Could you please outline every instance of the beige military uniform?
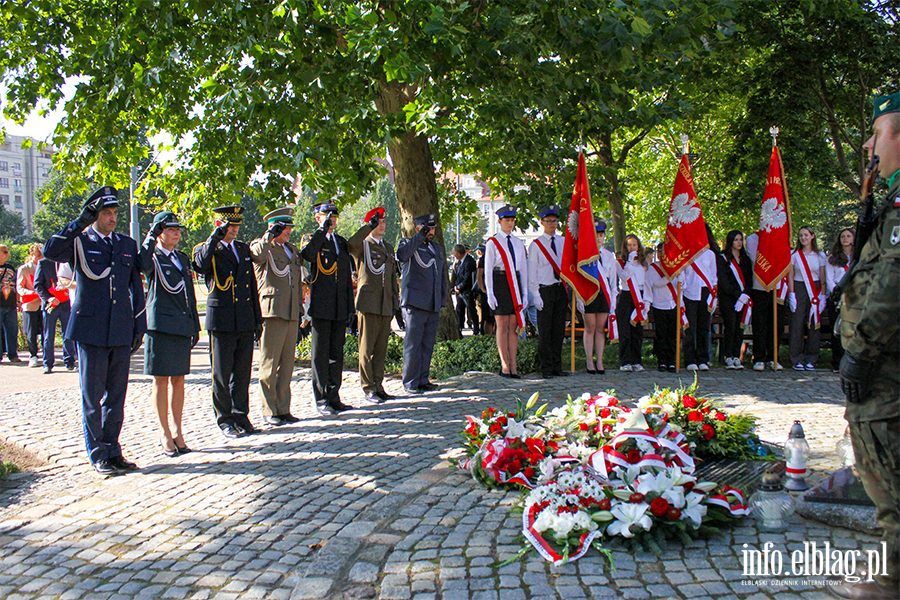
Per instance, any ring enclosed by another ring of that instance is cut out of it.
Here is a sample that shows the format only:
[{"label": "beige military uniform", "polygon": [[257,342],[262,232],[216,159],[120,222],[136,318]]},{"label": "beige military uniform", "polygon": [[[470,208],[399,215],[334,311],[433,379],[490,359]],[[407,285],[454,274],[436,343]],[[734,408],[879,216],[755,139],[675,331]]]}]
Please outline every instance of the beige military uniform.
[{"label": "beige military uniform", "polygon": [[278,416],[290,414],[290,383],[293,371],[302,299],[300,266],[301,260],[299,250],[289,242],[282,245],[270,241],[271,237],[268,233],[251,243],[251,255],[258,286],[260,307],[263,320],[262,334],[260,339],[259,380],[264,416]]},{"label": "beige military uniform", "polygon": [[360,335],[359,340],[359,370],[362,387],[366,394],[384,392],[382,385],[387,347],[394,311],[399,308],[399,291],[396,260],[393,247],[389,243],[377,240],[370,236],[371,228],[364,224],[347,242],[349,253],[356,259],[358,280],[355,304],[358,315]]}]

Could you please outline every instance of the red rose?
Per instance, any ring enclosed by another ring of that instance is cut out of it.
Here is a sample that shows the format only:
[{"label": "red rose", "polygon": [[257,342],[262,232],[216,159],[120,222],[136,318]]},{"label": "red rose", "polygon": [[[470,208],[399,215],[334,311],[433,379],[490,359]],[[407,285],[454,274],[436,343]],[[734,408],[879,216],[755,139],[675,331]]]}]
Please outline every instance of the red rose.
[{"label": "red rose", "polygon": [[490,426],[490,432],[493,434],[497,434],[501,432],[502,428],[499,424],[495,423]]},{"label": "red rose", "polygon": [[499,417],[498,416],[497,422],[503,426],[506,426],[507,424],[507,418],[503,416]]},{"label": "red rose", "polygon": [[693,409],[697,407],[698,403],[696,399],[690,396],[685,395],[682,400],[684,407]]},{"label": "red rose", "polygon": [[688,482],[682,485],[685,494],[691,491],[695,485],[694,482]]},{"label": "red rose", "polygon": [[588,431],[589,429],[588,423],[582,422],[580,423],[579,424],[579,429],[582,431]]},{"label": "red rose", "polygon": [[681,517],[681,510],[671,505],[666,512],[666,516],[669,520],[676,521]]},{"label": "red rose", "polygon": [[637,449],[628,451],[627,458],[628,462],[634,464],[641,460],[642,454]]},{"label": "red rose", "polygon": [[599,416],[604,419],[609,417],[611,415],[611,411],[609,408],[605,408],[600,411],[600,412]]},{"label": "red rose", "polygon": [[688,418],[689,421],[697,421],[695,422],[703,421],[703,417],[701,413],[699,411],[695,410],[689,413]]},{"label": "red rose", "polygon": [[598,502],[598,506],[600,510],[604,510],[607,511],[611,509],[611,501],[607,498],[603,498]]},{"label": "red rose", "polygon": [[466,428],[465,431],[468,435],[473,436],[477,436],[478,432],[478,426],[476,422],[472,421]]},{"label": "red rose", "polygon": [[704,415],[709,414],[710,410],[708,407],[703,407],[705,408],[700,409],[701,411]]},{"label": "red rose", "polygon": [[708,424],[704,424],[702,429],[703,435],[706,440],[710,440],[716,436],[716,432],[714,428]]},{"label": "red rose", "polygon": [[515,413],[511,412],[506,414],[509,418],[511,418],[515,417]]},{"label": "red rose", "polygon": [[652,514],[658,517],[660,517],[666,514],[670,506],[667,500],[661,497],[653,500],[650,504],[650,509]]},{"label": "red rose", "polygon": [[720,412],[717,412],[715,416],[715,419],[722,421],[725,421],[727,418],[725,414]]},{"label": "red rose", "polygon": [[644,494],[643,494],[637,492],[633,493],[632,493],[629,499],[629,502],[634,503],[639,503],[644,502],[645,498]]},{"label": "red rose", "polygon": [[513,460],[508,467],[508,472],[515,474],[519,473],[522,469],[522,463],[518,460]]},{"label": "red rose", "polygon": [[534,475],[534,469],[530,466],[525,468],[523,472],[525,476],[529,479],[532,479]]},{"label": "red rose", "polygon": [[614,398],[610,398],[608,401],[608,406],[617,406],[619,403],[618,399]]}]

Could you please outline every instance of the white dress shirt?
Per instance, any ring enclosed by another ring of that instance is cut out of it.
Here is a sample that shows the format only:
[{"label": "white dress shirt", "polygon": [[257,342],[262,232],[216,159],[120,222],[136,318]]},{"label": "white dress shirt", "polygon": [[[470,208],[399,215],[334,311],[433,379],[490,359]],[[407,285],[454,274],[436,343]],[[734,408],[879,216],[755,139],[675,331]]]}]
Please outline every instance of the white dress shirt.
[{"label": "white dress shirt", "polygon": [[[503,248],[507,255],[511,267],[515,264],[515,268],[519,275],[520,292],[524,297],[518,299],[523,307],[527,307],[527,292],[529,288],[528,267],[528,261],[524,244],[518,237],[500,232],[493,236]],[[486,246],[484,257],[485,261],[485,276],[486,292],[489,298],[495,298],[493,287],[493,270],[505,271],[503,260],[494,243],[489,240]],[[515,254],[515,262],[513,262],[513,257],[509,255],[508,240],[511,240]]]},{"label": "white dress shirt", "polygon": [[[683,272],[684,277],[683,292],[684,297],[693,301],[700,301],[702,297],[702,288],[707,287],[703,279],[697,273],[692,266],[688,266]],[[716,287],[718,282],[717,277],[717,260],[716,255],[711,249],[707,248],[695,259],[694,264],[698,267],[709,282],[710,287]]]},{"label": "white dress shirt", "polygon": [[[645,302],[660,310],[674,310],[676,306],[675,300],[668,286],[669,280],[658,273],[656,269],[652,265],[647,269],[646,284],[645,288],[646,290]],[[678,284],[680,281],[683,287],[683,274],[680,274],[670,282],[677,292]],[[652,264],[659,265],[659,261]]]},{"label": "white dress shirt", "polygon": [[[528,285],[533,297],[538,298],[540,294],[539,290],[540,286],[547,286],[561,283],[561,279],[557,279],[554,268],[538,245],[538,240],[553,258],[557,268],[560,268],[563,249],[564,238],[558,235],[550,236],[543,234],[530,244],[527,258],[528,268]],[[550,237],[555,241],[556,251],[554,256]]]}]

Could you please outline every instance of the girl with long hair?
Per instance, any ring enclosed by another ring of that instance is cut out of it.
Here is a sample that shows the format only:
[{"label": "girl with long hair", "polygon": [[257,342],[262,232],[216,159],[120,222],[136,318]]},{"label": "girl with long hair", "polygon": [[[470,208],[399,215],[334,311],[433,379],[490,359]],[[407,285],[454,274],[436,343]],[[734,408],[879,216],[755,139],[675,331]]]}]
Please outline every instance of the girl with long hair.
[{"label": "girl with long hair", "polygon": [[726,369],[744,369],[740,358],[743,335],[741,318],[752,305],[749,294],[752,283],[752,264],[744,246],[744,237],[740,230],[731,230],[726,237],[725,248],[718,261],[719,311],[723,319],[723,336],[720,348],[720,360],[724,361]]},{"label": "girl with long hair", "polygon": [[[826,289],[828,296],[826,309],[832,329],[840,312],[830,298],[833,291],[841,281],[849,268],[854,249],[855,237],[855,232],[848,228],[841,230],[828,258],[826,265]],[[832,367],[834,372],[838,372],[841,359],[844,353],[840,334],[832,333]]]},{"label": "girl with long hair", "polygon": [[798,231],[797,245],[792,253],[788,277],[789,292],[788,303],[792,313],[790,331],[790,357],[794,370],[804,370],[813,371],[818,359],[820,344],[820,315],[824,312],[825,304],[823,285],[826,281],[826,257],[819,251],[814,232],[811,227],[805,226]]},{"label": "girl with long hair", "polygon": [[617,263],[617,272],[619,280],[619,292],[615,309],[619,331],[619,353],[620,371],[642,371],[641,348],[643,340],[643,324],[647,319],[647,312],[649,308],[644,302],[647,269],[645,252],[640,240],[635,234],[628,234],[625,239]]}]

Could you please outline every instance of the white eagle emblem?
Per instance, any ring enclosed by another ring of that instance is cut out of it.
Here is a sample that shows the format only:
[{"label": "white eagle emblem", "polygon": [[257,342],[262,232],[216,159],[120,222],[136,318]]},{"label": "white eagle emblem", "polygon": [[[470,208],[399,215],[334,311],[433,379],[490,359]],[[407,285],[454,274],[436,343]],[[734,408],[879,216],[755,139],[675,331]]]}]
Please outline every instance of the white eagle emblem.
[{"label": "white eagle emblem", "polygon": [[787,215],[783,206],[779,204],[777,198],[769,198],[763,202],[760,220],[760,230],[768,232],[783,227],[787,221]]},{"label": "white eagle emblem", "polygon": [[683,225],[694,222],[701,214],[700,208],[691,201],[687,193],[682,193],[675,196],[672,201],[669,220],[669,224],[679,228]]},{"label": "white eagle emblem", "polygon": [[573,240],[578,241],[579,215],[577,210],[572,210],[569,214],[567,221],[567,230],[570,234]]}]

